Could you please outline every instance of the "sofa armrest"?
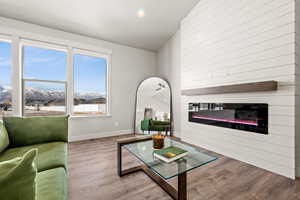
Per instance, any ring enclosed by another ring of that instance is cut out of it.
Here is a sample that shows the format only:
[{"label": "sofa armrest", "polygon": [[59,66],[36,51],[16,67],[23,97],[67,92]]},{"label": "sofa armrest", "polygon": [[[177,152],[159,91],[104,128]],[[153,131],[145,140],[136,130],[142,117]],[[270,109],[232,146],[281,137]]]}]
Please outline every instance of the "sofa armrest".
[{"label": "sofa armrest", "polygon": [[19,146],[29,145],[50,142],[59,141],[68,142],[68,116],[48,116],[46,117],[7,117],[3,118],[4,123],[8,133],[10,141],[10,146],[14,147]]}]

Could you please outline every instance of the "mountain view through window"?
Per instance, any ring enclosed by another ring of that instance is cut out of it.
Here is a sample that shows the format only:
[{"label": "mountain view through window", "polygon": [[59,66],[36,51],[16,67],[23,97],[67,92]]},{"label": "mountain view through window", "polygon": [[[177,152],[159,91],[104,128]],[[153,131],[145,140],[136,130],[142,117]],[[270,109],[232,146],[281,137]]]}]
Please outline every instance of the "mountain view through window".
[{"label": "mountain view through window", "polygon": [[61,115],[66,114],[66,101],[67,67],[67,54],[65,51],[61,51],[43,48],[34,47],[30,46],[23,46],[23,82],[24,106],[24,115],[30,116],[43,115]]},{"label": "mountain view through window", "polygon": [[11,76],[12,69],[11,48],[11,44],[7,42],[4,42],[0,41],[0,117],[4,115],[11,115],[12,113],[12,103]]},{"label": "mountain view through window", "polygon": [[81,114],[107,114],[106,93],[106,84],[107,64],[106,59],[98,57],[83,55],[79,54],[75,54],[74,57],[74,114],[80,115]]},{"label": "mountain view through window", "polygon": [[[67,94],[67,51],[42,48],[30,46],[23,46],[23,83],[24,105],[23,110],[25,116],[58,115],[63,115],[67,113],[67,104],[66,100]],[[73,113],[77,115],[102,114],[107,114],[106,91],[106,85],[107,63],[105,58],[91,56],[79,54],[74,54],[73,60],[74,76],[74,98]]]},{"label": "mountain view through window", "polygon": [[[66,49],[51,49],[27,45],[22,45],[22,69],[23,73],[22,77],[23,111],[23,115],[30,116],[61,115],[67,114],[67,84],[72,84],[67,82],[67,60],[68,54]],[[73,112],[75,115],[108,114],[107,105],[107,62],[106,58],[75,53],[73,59],[74,91],[68,91],[73,93],[74,99]],[[4,115],[11,115],[13,110],[12,103],[12,90],[13,86],[11,73],[12,73],[12,51],[10,42],[0,41],[0,117]]]}]

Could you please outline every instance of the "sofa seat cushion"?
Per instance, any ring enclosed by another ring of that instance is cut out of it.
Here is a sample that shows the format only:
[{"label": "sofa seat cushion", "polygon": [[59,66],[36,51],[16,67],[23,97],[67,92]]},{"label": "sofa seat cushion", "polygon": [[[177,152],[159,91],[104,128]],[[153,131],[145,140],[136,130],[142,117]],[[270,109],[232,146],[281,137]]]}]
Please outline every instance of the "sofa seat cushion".
[{"label": "sofa seat cushion", "polygon": [[66,173],[64,168],[60,167],[61,168],[56,168],[37,173],[37,186],[36,184],[37,192],[37,196],[36,200],[66,200],[67,198],[67,180]]},{"label": "sofa seat cushion", "polygon": [[0,161],[3,161],[13,159],[13,158],[22,156],[24,153],[31,149],[36,148],[38,149],[38,154],[36,160],[35,158],[35,163],[37,167],[38,172],[50,169],[57,167],[62,167],[66,168],[67,160],[67,143],[63,142],[50,142],[52,143],[47,143],[34,145],[22,146],[24,147],[9,148],[5,151],[0,154]]}]

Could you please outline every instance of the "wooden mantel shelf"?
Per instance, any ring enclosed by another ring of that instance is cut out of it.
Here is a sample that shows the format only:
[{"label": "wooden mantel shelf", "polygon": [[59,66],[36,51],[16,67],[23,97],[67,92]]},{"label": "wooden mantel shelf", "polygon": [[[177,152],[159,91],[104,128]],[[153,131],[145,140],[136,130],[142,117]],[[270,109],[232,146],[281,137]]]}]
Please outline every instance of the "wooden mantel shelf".
[{"label": "wooden mantel shelf", "polygon": [[272,91],[277,90],[277,81],[265,81],[261,82],[256,82],[240,84],[228,85],[212,87],[199,88],[193,89],[182,90],[180,94],[188,96],[203,95],[212,94],[233,93],[242,93],[255,92],[268,91]]}]

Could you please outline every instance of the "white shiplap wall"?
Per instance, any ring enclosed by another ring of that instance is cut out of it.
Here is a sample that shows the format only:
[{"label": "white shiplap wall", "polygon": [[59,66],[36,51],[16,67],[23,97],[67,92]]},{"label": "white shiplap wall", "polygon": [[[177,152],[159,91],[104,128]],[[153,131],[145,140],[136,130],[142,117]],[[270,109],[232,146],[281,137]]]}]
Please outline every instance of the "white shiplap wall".
[{"label": "white shiplap wall", "polygon": [[296,15],[295,17],[296,21],[295,25],[296,25],[296,49],[296,66],[295,70],[296,74],[296,96],[295,100],[296,108],[295,114],[296,116],[295,120],[296,128],[296,138],[295,136],[296,144],[296,155],[295,153],[296,159],[296,173],[297,177],[300,177],[300,95],[300,75],[299,77],[300,69],[300,65],[299,67],[300,59],[300,33],[300,0],[296,0],[296,4],[295,8],[296,10]]},{"label": "white shiplap wall", "polygon": [[180,85],[181,81],[180,80],[181,73],[180,72],[181,67],[180,66],[180,30],[178,30],[159,50],[157,54],[157,71],[158,75],[168,80],[171,86],[172,94],[172,101],[173,123],[173,133],[176,137],[180,137],[181,130],[180,125],[181,127],[181,107],[180,98],[181,94]]},{"label": "white shiplap wall", "polygon": [[[181,23],[181,89],[186,89],[229,84],[273,80],[279,81],[278,91],[234,94],[207,95],[190,97],[182,96],[181,102],[182,112],[181,136],[183,140],[254,165],[291,178],[295,178],[295,101],[296,97],[295,70],[295,0],[220,0],[216,1],[202,0],[198,4]],[[245,132],[237,130],[211,126],[188,122],[187,108],[189,102],[267,103],[269,103],[269,134],[265,135]]]}]

